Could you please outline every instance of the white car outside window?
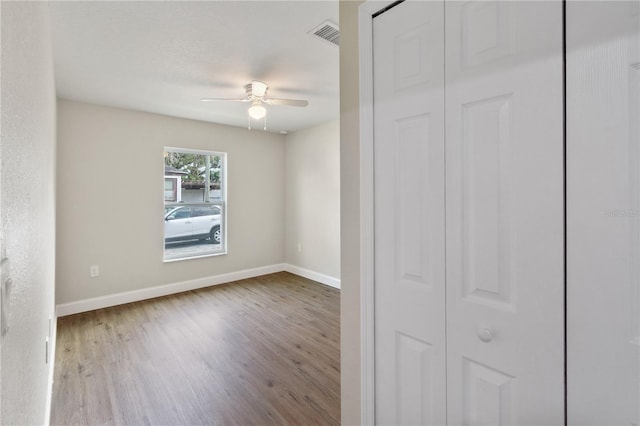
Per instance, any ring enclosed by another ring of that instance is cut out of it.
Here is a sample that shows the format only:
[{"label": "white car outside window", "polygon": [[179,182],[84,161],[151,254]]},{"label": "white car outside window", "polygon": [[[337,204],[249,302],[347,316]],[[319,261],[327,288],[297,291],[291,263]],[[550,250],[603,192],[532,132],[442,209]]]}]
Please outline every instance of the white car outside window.
[{"label": "white car outside window", "polygon": [[220,207],[213,205],[183,205],[179,206],[165,206],[164,229],[165,243],[179,242],[193,240],[209,240],[213,244],[220,244],[221,240],[221,218]]}]

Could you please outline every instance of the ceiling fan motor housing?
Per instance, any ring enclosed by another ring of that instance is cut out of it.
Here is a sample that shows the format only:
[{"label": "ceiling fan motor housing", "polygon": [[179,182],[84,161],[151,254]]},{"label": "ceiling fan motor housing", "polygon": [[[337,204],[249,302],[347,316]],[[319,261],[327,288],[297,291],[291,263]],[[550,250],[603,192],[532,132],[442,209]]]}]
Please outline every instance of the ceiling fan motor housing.
[{"label": "ceiling fan motor housing", "polygon": [[258,81],[253,81],[245,86],[246,93],[250,100],[256,98],[261,99],[265,96],[268,87],[266,83]]}]

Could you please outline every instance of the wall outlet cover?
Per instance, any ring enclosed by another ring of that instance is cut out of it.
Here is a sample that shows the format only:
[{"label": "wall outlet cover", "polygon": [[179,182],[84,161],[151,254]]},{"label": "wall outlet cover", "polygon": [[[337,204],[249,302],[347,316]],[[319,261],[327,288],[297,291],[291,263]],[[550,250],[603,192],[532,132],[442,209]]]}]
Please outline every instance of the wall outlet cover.
[{"label": "wall outlet cover", "polygon": [[90,268],[90,277],[94,278],[99,276],[99,265],[91,265]]}]

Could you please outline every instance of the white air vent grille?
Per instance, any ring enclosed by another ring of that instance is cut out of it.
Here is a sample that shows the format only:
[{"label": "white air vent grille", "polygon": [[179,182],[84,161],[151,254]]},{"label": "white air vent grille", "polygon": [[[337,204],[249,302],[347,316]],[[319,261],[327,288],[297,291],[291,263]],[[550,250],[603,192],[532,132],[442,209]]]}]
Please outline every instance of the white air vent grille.
[{"label": "white air vent grille", "polygon": [[320,25],[309,32],[310,35],[314,36],[333,44],[339,47],[339,36],[340,38],[339,30],[337,25],[330,21],[326,21]]}]

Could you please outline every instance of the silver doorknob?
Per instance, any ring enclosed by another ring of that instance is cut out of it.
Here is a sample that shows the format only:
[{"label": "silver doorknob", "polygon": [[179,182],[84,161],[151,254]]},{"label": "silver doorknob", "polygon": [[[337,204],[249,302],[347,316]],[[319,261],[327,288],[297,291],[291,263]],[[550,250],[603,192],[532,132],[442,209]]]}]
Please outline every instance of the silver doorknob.
[{"label": "silver doorknob", "polygon": [[481,341],[486,343],[491,342],[493,338],[493,334],[491,329],[487,328],[479,328],[477,332],[477,336]]}]

